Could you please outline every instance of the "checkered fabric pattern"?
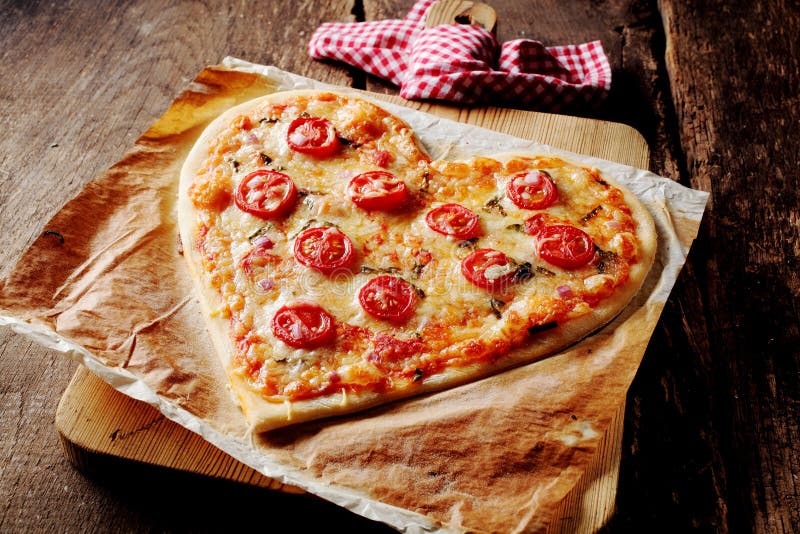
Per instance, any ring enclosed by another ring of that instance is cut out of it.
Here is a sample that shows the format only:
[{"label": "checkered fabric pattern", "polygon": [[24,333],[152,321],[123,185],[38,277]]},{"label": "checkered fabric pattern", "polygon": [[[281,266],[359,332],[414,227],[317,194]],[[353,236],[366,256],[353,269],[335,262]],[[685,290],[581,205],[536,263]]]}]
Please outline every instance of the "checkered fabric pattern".
[{"label": "checkered fabric pattern", "polygon": [[404,19],[349,23],[324,23],[315,31],[307,47],[312,58],[338,60],[399,85],[401,96],[408,99],[434,99],[466,104],[492,104],[550,111],[596,107],[607,95],[611,84],[611,69],[601,43],[597,41],[576,45],[546,47],[536,40],[520,39],[500,44],[491,33],[477,26],[461,25],[445,25],[425,28],[425,13],[435,0],[419,0]]}]

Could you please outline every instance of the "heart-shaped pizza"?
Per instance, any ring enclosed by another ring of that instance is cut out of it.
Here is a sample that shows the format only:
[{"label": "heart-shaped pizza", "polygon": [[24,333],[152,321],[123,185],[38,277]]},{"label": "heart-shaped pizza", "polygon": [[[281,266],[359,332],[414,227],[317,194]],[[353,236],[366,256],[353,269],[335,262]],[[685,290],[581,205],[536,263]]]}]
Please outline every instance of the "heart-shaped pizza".
[{"label": "heart-shaped pizza", "polygon": [[530,362],[577,341],[613,318],[639,290],[653,261],[656,245],[654,225],[647,211],[630,192],[596,170],[549,156],[510,154],[459,161],[431,161],[407,124],[381,107],[362,98],[330,92],[292,91],[266,96],[235,107],[212,122],[197,141],[181,171],[179,215],[184,254],[196,284],[214,343],[230,379],[231,387],[255,432],[343,413],[477,379],[504,368]]}]

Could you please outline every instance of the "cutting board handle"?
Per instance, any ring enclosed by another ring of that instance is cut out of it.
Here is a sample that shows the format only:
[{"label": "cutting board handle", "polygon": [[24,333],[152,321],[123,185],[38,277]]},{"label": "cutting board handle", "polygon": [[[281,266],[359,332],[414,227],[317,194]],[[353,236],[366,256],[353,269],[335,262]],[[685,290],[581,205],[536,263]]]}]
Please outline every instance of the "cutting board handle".
[{"label": "cutting board handle", "polygon": [[492,7],[484,3],[465,0],[440,0],[431,5],[426,14],[426,27],[432,27],[444,24],[466,24],[479,26],[495,34],[497,21],[495,12]]}]

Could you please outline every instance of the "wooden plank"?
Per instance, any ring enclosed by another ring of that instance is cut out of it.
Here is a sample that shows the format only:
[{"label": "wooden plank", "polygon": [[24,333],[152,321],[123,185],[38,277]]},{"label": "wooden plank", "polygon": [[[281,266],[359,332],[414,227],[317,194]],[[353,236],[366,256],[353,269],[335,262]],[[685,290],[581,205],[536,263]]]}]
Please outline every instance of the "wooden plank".
[{"label": "wooden plank", "polygon": [[[666,531],[706,530],[718,532],[800,532],[800,351],[800,279],[797,260],[800,255],[800,194],[797,187],[800,129],[800,56],[797,37],[800,15],[797,2],[683,2],[660,0],[666,37],[665,58],[675,110],[681,179],[712,194],[701,233],[655,335],[631,398],[637,413],[628,418],[634,439],[630,449],[631,473],[623,486],[636,487],[653,478],[666,481],[662,486],[620,494],[622,519],[634,526],[651,517],[661,517]],[[661,429],[653,428],[653,420],[661,421]]]},{"label": "wooden plank", "polygon": [[136,461],[267,488],[293,493],[303,493],[300,489],[281,484],[243,465],[214,447],[197,435],[166,419],[154,408],[119,393],[81,366],[75,374],[61,399],[56,415],[56,423],[65,453],[76,466],[91,473],[99,462],[109,462],[97,456],[104,455],[123,460]]},{"label": "wooden plank", "polygon": [[496,14],[492,7],[484,3],[467,0],[436,0],[426,12],[425,21],[425,27],[433,27],[444,24],[469,24],[479,26],[491,32],[495,32],[496,22]]},{"label": "wooden plank", "polygon": [[[162,418],[154,409],[117,393],[81,368],[75,376],[64,394],[56,416],[56,424],[68,457],[78,466],[91,472],[97,469],[96,464],[106,465],[109,457],[123,459],[296,493],[299,489],[284,486],[242,465],[190,432]],[[594,120],[495,108],[464,108],[407,102],[397,97],[381,95],[385,99],[455,120],[513,134],[570,150],[644,167],[648,164],[648,151],[643,139],[635,130],[623,125]],[[624,405],[619,410],[606,432],[593,462],[559,509],[556,519],[550,525],[549,532],[595,532],[607,522],[614,510],[623,425]]]}]

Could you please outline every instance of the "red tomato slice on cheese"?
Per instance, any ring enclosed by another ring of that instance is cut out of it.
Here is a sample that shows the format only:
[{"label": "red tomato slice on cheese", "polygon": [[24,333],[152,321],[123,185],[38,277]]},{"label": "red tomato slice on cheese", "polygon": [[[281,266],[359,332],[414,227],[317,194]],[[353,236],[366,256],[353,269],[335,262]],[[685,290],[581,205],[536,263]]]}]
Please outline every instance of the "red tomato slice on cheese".
[{"label": "red tomato slice on cheese", "polygon": [[361,208],[367,210],[393,211],[403,207],[409,200],[408,189],[404,181],[388,172],[382,171],[370,171],[356,176],[349,182],[347,190],[352,201]]},{"label": "red tomato slice on cheese", "polygon": [[296,237],[294,244],[294,255],[298,262],[325,274],[330,274],[338,269],[343,269],[349,267],[355,259],[352,242],[349,237],[340,230],[334,227],[316,227],[305,230]]},{"label": "red tomato slice on cheese", "polygon": [[334,319],[327,311],[317,304],[309,302],[295,302],[282,307],[274,314],[272,322],[272,329],[275,336],[288,345],[295,348],[310,349],[332,342],[335,333],[334,326]]},{"label": "red tomato slice on cheese", "polygon": [[541,230],[547,226],[560,223],[557,219],[546,213],[536,213],[524,221],[523,230],[527,234],[535,236]]},{"label": "red tomato slice on cheese", "polygon": [[458,238],[459,239],[469,239],[477,236],[479,232],[479,220],[477,215],[467,208],[459,204],[451,203],[439,206],[429,211],[426,216],[426,223],[433,230],[441,234]]},{"label": "red tomato slice on cheese", "polygon": [[494,249],[478,249],[463,259],[461,263],[461,270],[466,279],[477,286],[492,291],[496,291],[508,287],[511,283],[517,267],[512,260],[502,252]]},{"label": "red tomato slice on cheese", "polygon": [[261,169],[248,174],[239,184],[234,193],[234,203],[241,210],[264,219],[273,219],[285,215],[293,208],[297,197],[297,190],[291,178],[285,174],[275,171]]},{"label": "red tomato slice on cheese", "polygon": [[539,256],[552,265],[566,269],[575,269],[588,264],[595,256],[595,246],[590,236],[583,231],[575,227],[567,225],[546,226],[538,231],[536,235],[536,245]]},{"label": "red tomato slice on cheese", "polygon": [[372,279],[363,286],[359,292],[358,298],[363,309],[374,317],[398,322],[406,320],[413,314],[417,296],[417,291],[411,284],[397,277],[386,275],[381,275]]},{"label": "red tomato slice on cheese", "polygon": [[507,189],[507,194],[511,201],[520,208],[532,210],[537,209],[544,209],[554,204],[558,198],[557,190],[554,182],[546,172],[538,170],[518,174],[513,177],[508,184]]},{"label": "red tomato slice on cheese", "polygon": [[287,142],[291,149],[297,152],[320,158],[330,156],[337,151],[340,145],[333,124],[326,119],[315,117],[301,117],[291,121],[287,134]]}]

